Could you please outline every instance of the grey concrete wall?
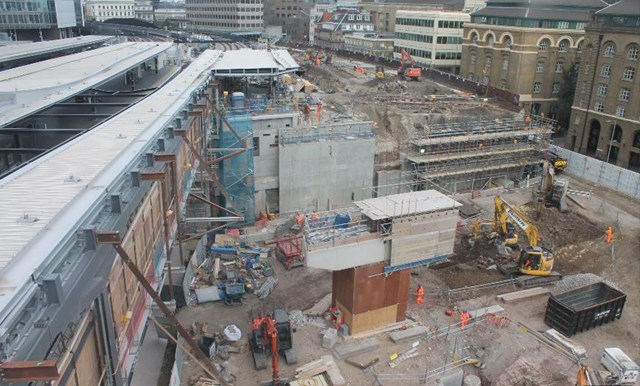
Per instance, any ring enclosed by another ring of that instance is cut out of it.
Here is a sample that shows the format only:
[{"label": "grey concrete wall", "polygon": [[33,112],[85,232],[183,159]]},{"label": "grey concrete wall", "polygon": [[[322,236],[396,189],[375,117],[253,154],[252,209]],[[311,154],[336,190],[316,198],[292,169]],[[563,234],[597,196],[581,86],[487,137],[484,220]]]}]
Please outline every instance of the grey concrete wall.
[{"label": "grey concrete wall", "polygon": [[371,186],[373,186],[375,138],[357,138],[340,140],[280,145],[279,170],[280,212],[310,211],[334,209],[349,206],[355,200],[371,198]]}]

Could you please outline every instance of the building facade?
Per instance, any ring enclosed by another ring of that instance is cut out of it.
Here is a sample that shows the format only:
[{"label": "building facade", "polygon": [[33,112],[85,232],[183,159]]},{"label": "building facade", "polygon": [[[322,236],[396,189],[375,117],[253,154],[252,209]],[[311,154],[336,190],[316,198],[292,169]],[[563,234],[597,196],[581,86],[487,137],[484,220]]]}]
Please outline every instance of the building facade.
[{"label": "building facade", "polygon": [[345,50],[373,57],[378,57],[388,59],[393,59],[393,54],[394,40],[392,36],[379,35],[375,33],[367,34],[357,34],[345,35],[344,38],[344,48]]},{"label": "building facade", "polygon": [[584,47],[571,116],[568,140],[568,147],[573,150],[636,171],[640,171],[640,6],[636,0],[623,0],[596,13],[593,21],[587,25],[584,42]]},{"label": "building facade", "polygon": [[154,15],[153,8],[152,4],[150,0],[139,0],[134,2],[135,18],[137,19],[149,22],[149,23],[153,23]]},{"label": "building facade", "polygon": [[338,9],[332,14],[325,14],[317,24],[314,38],[315,44],[323,48],[336,49],[344,49],[344,36],[355,33],[369,33],[374,32],[375,28],[371,19],[371,15],[367,12],[349,8],[350,9]]},{"label": "building facade", "polygon": [[263,0],[235,0],[232,2],[221,2],[217,0],[186,0],[186,16],[195,30],[199,32],[218,33],[227,33],[238,32],[254,34],[261,34],[264,27],[263,18]]},{"label": "building facade", "polygon": [[0,0],[0,32],[6,32],[12,40],[44,40],[73,37],[72,28],[77,26],[82,17],[78,12],[80,1],[68,0],[54,0],[14,1]]},{"label": "building facade", "polygon": [[136,11],[135,2],[132,0],[87,0],[84,5],[85,15],[85,19],[88,21],[94,21],[103,22],[103,21],[115,18],[122,19],[132,19],[136,18]]},{"label": "building facade", "polygon": [[600,0],[568,0],[561,2],[551,2],[547,0],[517,0],[506,2],[502,0],[489,0],[486,7],[472,14],[470,23],[465,23],[463,44],[461,75],[471,80],[498,88],[504,89],[519,95],[520,106],[527,112],[554,117],[558,96],[563,86],[563,73],[576,63],[577,56],[584,48],[584,29],[591,13],[603,8],[608,4]]},{"label": "building facade", "polygon": [[311,9],[314,5],[313,0],[264,0],[264,23],[269,26],[273,25],[282,27],[283,33],[293,35],[290,31],[293,23],[291,23],[293,19],[298,18],[298,16],[309,15]]},{"label": "building facade", "polygon": [[458,74],[461,61],[464,24],[470,20],[469,14],[464,12],[428,11],[399,11],[396,13],[394,47],[394,56],[400,60],[402,49],[406,50],[413,58],[415,62],[422,65],[435,67]]}]

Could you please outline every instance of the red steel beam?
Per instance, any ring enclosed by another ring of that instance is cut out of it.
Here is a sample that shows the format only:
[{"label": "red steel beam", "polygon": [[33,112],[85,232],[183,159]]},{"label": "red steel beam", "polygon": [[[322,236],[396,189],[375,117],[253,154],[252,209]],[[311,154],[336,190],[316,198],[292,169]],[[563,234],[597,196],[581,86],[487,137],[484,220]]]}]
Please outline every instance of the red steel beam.
[{"label": "red steel beam", "polygon": [[57,360],[44,360],[42,361],[12,361],[0,364],[0,379],[2,383],[6,382],[10,383],[19,382],[42,381],[56,381],[60,376],[57,366]]}]

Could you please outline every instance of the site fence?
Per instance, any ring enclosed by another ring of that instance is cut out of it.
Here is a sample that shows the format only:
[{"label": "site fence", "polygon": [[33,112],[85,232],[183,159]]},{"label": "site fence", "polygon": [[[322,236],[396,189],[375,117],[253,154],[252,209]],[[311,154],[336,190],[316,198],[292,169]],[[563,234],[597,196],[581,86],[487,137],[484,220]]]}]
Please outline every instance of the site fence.
[{"label": "site fence", "polygon": [[613,190],[636,199],[640,199],[640,173],[635,172],[598,160],[594,158],[553,145],[548,147],[557,154],[569,160],[566,172],[572,175]]}]

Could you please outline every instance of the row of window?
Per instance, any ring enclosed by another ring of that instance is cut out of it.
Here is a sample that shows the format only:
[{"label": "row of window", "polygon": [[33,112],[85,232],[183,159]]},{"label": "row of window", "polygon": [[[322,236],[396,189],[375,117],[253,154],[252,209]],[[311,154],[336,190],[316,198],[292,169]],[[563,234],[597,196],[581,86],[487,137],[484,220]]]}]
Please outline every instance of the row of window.
[{"label": "row of window", "polygon": [[134,9],[133,5],[108,5],[93,4],[89,4],[89,6],[100,10],[100,9],[105,10],[119,10],[130,9]]},{"label": "row of window", "polygon": [[404,40],[420,42],[431,43],[433,42],[433,36],[429,35],[419,34],[400,32],[395,32],[395,38]]},{"label": "row of window", "polygon": [[98,11],[100,12],[95,12],[93,16],[116,17],[135,17],[135,13],[133,12],[106,12]]},{"label": "row of window", "polygon": [[[622,80],[631,81],[634,79],[636,71],[634,67],[625,67],[624,71],[623,72]],[[612,69],[611,65],[607,64],[606,64],[604,65],[603,65],[600,72],[600,76],[602,77],[606,77],[606,78],[610,77]]]},{"label": "row of window", "polygon": [[[540,82],[535,82],[533,88],[533,93],[541,93],[542,91],[542,83]],[[560,91],[560,82],[554,82],[552,85],[552,94],[558,94]]]},{"label": "row of window", "polygon": [[[630,98],[631,93],[631,89],[626,87],[622,87],[619,92],[618,95],[618,100],[623,101],[628,101]],[[607,97],[608,85],[604,83],[600,83],[597,90],[597,95],[600,97]]]},{"label": "row of window", "polygon": [[202,11],[211,12],[262,12],[262,8],[258,6],[254,7],[190,7],[189,10],[192,11],[197,11],[204,12]]},{"label": "row of window", "polygon": [[[627,50],[626,55],[626,59],[633,60],[638,60],[640,53],[640,48],[635,45],[631,45]],[[616,49],[615,44],[611,42],[606,42],[603,51],[603,56],[609,58],[614,58]]]},{"label": "row of window", "polygon": [[[615,115],[621,117],[625,117],[626,113],[626,107],[624,106],[617,106]],[[603,102],[599,101],[596,101],[594,105],[594,110],[597,112],[603,112],[605,107]]]},{"label": "row of window", "polygon": [[198,26],[209,26],[216,27],[239,28],[261,28],[263,27],[262,23],[250,23],[228,22],[205,22],[195,21],[194,24]]},{"label": "row of window", "polygon": [[472,17],[471,19],[473,23],[496,25],[501,25],[523,27],[538,28],[561,29],[576,29],[580,30],[585,28],[586,24],[585,22],[566,21],[548,20],[544,20],[517,18],[494,17],[478,16]]},{"label": "row of window", "polygon": [[405,18],[399,17],[397,18],[396,19],[396,24],[399,25],[413,26],[428,27],[434,27],[434,20],[428,19],[423,19]]},{"label": "row of window", "polygon": [[[558,73],[562,73],[564,69],[564,64],[565,64],[564,60],[558,60],[555,65],[555,72]],[[539,73],[544,73],[545,61],[541,60],[537,62],[536,67],[536,72]]]},{"label": "row of window", "polygon": [[461,52],[436,52],[436,56],[435,59],[446,60],[460,60],[461,58]]},{"label": "row of window", "polygon": [[0,3],[0,11],[49,11],[45,1],[4,1]]},{"label": "row of window", "polygon": [[446,36],[438,36],[437,39],[437,44],[462,44],[462,37]]},{"label": "row of window", "polygon": [[261,16],[246,15],[248,16],[234,14],[230,15],[226,14],[187,14],[187,18],[192,19],[210,19],[233,20],[262,20]]},{"label": "row of window", "polygon": [[0,24],[38,24],[47,25],[51,23],[51,19],[49,14],[37,14],[33,15],[15,14],[17,15],[0,13]]},{"label": "row of window", "polygon": [[[432,51],[423,50],[412,48],[404,48],[411,56],[431,59],[432,55]],[[394,46],[394,52],[399,53],[401,53],[402,48],[404,47]]]},{"label": "row of window", "polygon": [[213,5],[228,4],[258,4],[262,5],[262,0],[189,0],[187,7],[188,7],[192,4],[209,4]]}]

